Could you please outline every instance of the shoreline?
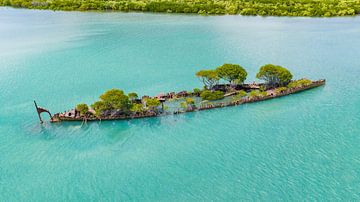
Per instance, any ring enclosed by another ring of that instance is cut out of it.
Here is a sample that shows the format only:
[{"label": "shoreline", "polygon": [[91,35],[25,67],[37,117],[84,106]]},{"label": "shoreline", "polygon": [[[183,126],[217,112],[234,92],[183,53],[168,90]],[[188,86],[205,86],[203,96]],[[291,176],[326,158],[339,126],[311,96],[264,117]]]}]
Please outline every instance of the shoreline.
[{"label": "shoreline", "polygon": [[[212,16],[225,16],[223,15],[238,16],[283,17],[317,17],[321,18],[336,17],[360,16],[360,2],[351,2],[345,6],[338,3],[339,2],[319,1],[312,0],[302,1],[297,0],[287,2],[265,1],[260,0],[251,2],[240,0],[235,2],[222,0],[216,3],[203,0],[196,1],[196,3],[191,1],[171,0],[161,2],[154,0],[145,0],[141,1],[133,0],[124,0],[114,1],[110,3],[101,1],[91,1],[87,0],[79,2],[73,1],[64,2],[60,0],[56,0],[49,2],[20,0],[15,2],[8,0],[0,0],[0,7],[19,9],[44,10],[53,11],[69,11],[105,13],[109,12],[136,13],[147,13],[172,14],[189,15]],[[324,5],[328,8],[326,10],[322,9]]]}]

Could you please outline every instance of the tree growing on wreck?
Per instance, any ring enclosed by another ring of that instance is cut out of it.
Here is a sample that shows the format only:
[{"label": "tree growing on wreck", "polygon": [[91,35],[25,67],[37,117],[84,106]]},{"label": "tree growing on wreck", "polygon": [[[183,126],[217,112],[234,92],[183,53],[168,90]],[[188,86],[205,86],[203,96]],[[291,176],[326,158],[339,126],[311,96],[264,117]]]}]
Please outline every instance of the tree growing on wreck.
[{"label": "tree growing on wreck", "polygon": [[197,72],[196,75],[203,83],[205,87],[205,88],[210,90],[217,84],[218,84],[220,78],[215,70],[201,70]]},{"label": "tree growing on wreck", "polygon": [[105,92],[105,93],[100,96],[100,100],[96,102],[92,105],[92,108],[99,114],[106,110],[119,110],[124,112],[128,112],[130,110],[131,104],[131,103],[128,96],[124,94],[125,93],[121,90],[117,89],[112,89]]},{"label": "tree growing on wreck", "polygon": [[87,104],[81,103],[82,104],[78,104],[76,107],[76,110],[80,112],[80,115],[85,115],[89,110],[89,108]]},{"label": "tree growing on wreck", "polygon": [[144,109],[142,104],[138,104],[136,103],[132,105],[130,109],[132,112],[139,113],[143,112],[145,109]]},{"label": "tree growing on wreck", "polygon": [[132,92],[128,94],[129,99],[132,101],[136,100],[138,97],[137,93],[133,92]]},{"label": "tree growing on wreck", "polygon": [[161,104],[159,100],[155,98],[147,98],[145,101],[146,107],[151,110],[156,111],[157,111],[157,107]]},{"label": "tree growing on wreck", "polygon": [[237,64],[224,64],[221,66],[217,67],[216,71],[219,78],[224,79],[222,80],[228,81],[231,85],[240,84],[241,84],[246,80],[247,74],[246,70],[244,68]]},{"label": "tree growing on wreck", "polygon": [[256,76],[256,78],[263,80],[264,80],[269,87],[284,86],[288,84],[291,80],[293,76],[289,70],[283,67],[276,65],[271,64],[267,64],[267,65],[262,66]]}]

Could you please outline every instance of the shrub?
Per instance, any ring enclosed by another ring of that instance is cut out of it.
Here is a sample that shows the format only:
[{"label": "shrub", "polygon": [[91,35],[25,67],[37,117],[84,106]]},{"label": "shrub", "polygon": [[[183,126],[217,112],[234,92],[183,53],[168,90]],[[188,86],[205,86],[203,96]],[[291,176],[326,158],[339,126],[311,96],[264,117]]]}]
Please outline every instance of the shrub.
[{"label": "shrub", "polygon": [[302,79],[294,81],[293,81],[288,84],[289,89],[290,88],[303,87],[310,85],[311,83],[312,85],[312,81],[308,79]]},{"label": "shrub", "polygon": [[275,93],[278,94],[283,92],[287,90],[287,87],[280,87],[275,89]]},{"label": "shrub", "polygon": [[267,96],[267,92],[263,91],[264,92],[257,90],[252,90],[249,94],[249,95],[252,99],[254,97],[258,97],[258,98]]},{"label": "shrub", "polygon": [[193,90],[194,94],[199,95],[201,92],[201,90],[197,88],[194,88]]},{"label": "shrub", "polygon": [[216,100],[224,98],[224,93],[221,91],[214,91],[214,92],[207,90],[204,91],[200,94],[202,95],[200,95],[203,100]]},{"label": "shrub", "polygon": [[132,112],[137,112],[138,113],[144,111],[143,105],[141,104],[133,104],[130,109]]},{"label": "shrub", "polygon": [[84,115],[88,112],[89,108],[87,104],[81,103],[82,104],[78,104],[76,107],[76,110],[80,112],[80,115]]}]

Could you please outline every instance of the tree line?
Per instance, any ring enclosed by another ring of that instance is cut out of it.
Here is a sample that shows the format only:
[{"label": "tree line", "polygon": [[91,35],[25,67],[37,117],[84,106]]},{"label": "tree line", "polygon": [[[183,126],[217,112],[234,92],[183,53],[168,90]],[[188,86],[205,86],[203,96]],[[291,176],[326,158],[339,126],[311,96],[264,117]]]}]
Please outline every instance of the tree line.
[{"label": "tree line", "polygon": [[[204,89],[200,95],[203,100],[213,100],[222,99],[224,96],[224,92],[218,90],[214,90],[214,87],[218,85],[221,80],[222,80],[229,84],[229,88],[239,85],[243,84],[247,77],[247,73],[245,69],[241,66],[237,64],[224,64],[215,69],[205,70],[201,70],[196,73],[196,75],[204,85]],[[262,66],[256,76],[259,80],[264,80],[267,88],[273,88],[285,86],[289,84],[293,76],[289,70],[279,65],[269,64]]]},{"label": "tree line", "polygon": [[0,6],[6,6],[41,9],[62,10],[78,10],[82,11],[91,10],[105,10],[130,11],[153,12],[180,13],[194,13],[208,15],[220,15],[229,14],[234,15],[238,14],[243,15],[276,16],[317,16],[321,17],[342,16],[346,16],[360,14],[360,0],[80,0],[82,1],[74,0],[0,0]]}]

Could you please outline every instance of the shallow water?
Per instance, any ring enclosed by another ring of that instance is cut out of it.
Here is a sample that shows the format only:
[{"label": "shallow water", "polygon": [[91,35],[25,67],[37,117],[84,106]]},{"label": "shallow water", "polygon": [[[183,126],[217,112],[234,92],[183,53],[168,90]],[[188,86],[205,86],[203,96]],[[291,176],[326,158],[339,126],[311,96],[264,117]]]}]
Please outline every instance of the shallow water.
[{"label": "shallow water", "polygon": [[[360,81],[360,17],[332,18],[294,18],[223,16],[212,17],[156,14],[128,13],[62,12],[0,8],[0,201],[51,201],[126,200],[156,201],[244,200],[360,200]],[[77,123],[45,124],[40,126],[33,104],[33,100],[55,112],[71,108],[79,102],[93,103],[104,90],[116,88],[152,95],[162,92],[186,90],[201,86],[194,74],[198,69],[215,67],[225,62],[242,64],[249,71],[248,82],[252,82],[259,66],[268,63],[280,64],[289,68],[297,78],[306,77],[313,79],[327,78],[326,86],[302,93],[264,102],[175,116],[139,120],[90,123],[82,127]]]}]

